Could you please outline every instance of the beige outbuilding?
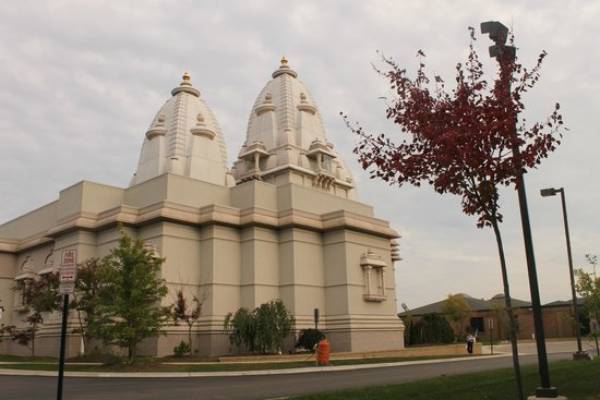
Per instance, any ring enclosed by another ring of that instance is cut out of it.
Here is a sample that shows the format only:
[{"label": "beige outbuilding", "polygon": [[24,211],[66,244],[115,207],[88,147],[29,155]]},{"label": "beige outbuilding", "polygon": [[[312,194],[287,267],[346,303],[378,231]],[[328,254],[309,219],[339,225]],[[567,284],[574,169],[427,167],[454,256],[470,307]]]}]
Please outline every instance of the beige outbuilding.
[{"label": "beige outbuilding", "polygon": [[[23,326],[24,310],[19,288],[32,278],[57,270],[64,250],[76,250],[79,261],[104,256],[117,244],[119,224],[131,235],[141,239],[165,260],[162,271],[170,292],[163,302],[173,303],[175,290],[205,298],[202,316],[194,330],[194,346],[199,354],[216,355],[234,352],[222,327],[226,315],[242,307],[253,308],[270,300],[281,299],[295,317],[295,331],[314,326],[314,309],[320,310],[319,328],[327,332],[334,351],[367,351],[403,349],[403,325],[396,315],[394,263],[399,260],[395,239],[399,236],[386,221],[376,218],[372,207],[358,201],[354,179],[332,144],[328,142],[319,108],[285,58],[258,96],[250,114],[246,140],[230,170],[224,138],[216,118],[187,74],[155,116],[144,138],[138,165],[129,187],[123,188],[83,181],[60,191],[56,200],[0,226],[0,304],[4,309],[0,324]],[[163,335],[143,343],[144,354],[166,356],[186,335],[184,326],[168,326]],[[37,343],[38,355],[57,355],[59,314],[46,317]],[[9,340],[0,342],[0,353],[25,354],[29,350]],[[80,337],[70,332],[68,356],[80,352]]]}]

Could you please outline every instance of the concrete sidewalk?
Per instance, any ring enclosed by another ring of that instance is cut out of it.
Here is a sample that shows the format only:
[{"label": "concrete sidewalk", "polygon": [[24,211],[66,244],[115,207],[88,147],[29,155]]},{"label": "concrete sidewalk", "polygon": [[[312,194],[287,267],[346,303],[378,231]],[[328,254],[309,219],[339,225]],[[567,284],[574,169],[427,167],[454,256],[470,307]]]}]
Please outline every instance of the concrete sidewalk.
[{"label": "concrete sidewalk", "polygon": [[[174,378],[197,377],[232,377],[298,374],[320,372],[334,372],[417,365],[426,365],[452,363],[458,361],[471,361],[482,360],[478,357],[468,356],[460,356],[450,358],[391,362],[381,363],[345,365],[321,367],[301,367],[281,369],[271,369],[247,371],[186,372],[86,372],[70,371],[64,373],[68,377],[93,378]],[[0,362],[0,375],[25,376],[57,376],[57,371],[39,371],[1,368],[2,365],[15,364],[31,364],[24,362]],[[576,348],[576,340],[549,340],[546,344],[548,354],[566,354],[574,352]],[[490,355],[490,346],[483,346],[482,353],[486,359],[510,357],[511,353],[511,344],[502,343],[494,346],[494,355]],[[535,341],[519,341],[519,356],[528,356],[537,354]],[[215,364],[200,362],[168,362],[163,364],[180,365],[192,365]],[[584,342],[584,349],[592,354],[593,346]],[[98,363],[67,363],[67,365],[102,365]],[[34,364],[47,365],[54,364],[49,362],[42,362]]]},{"label": "concrete sidewalk", "polygon": [[[85,372],[69,371],[65,372],[65,377],[106,378],[173,378],[196,377],[220,377],[282,375],[322,372],[334,372],[381,368],[417,365],[425,365],[450,363],[460,361],[476,361],[481,359],[478,357],[468,356],[466,357],[460,357],[440,359],[367,364],[360,364],[336,366],[316,367],[307,367],[246,371],[195,372]],[[0,369],[0,375],[21,376],[57,376],[57,371],[40,371],[9,369]],[[491,359],[508,357],[510,354],[498,354],[484,356],[486,360]]]}]

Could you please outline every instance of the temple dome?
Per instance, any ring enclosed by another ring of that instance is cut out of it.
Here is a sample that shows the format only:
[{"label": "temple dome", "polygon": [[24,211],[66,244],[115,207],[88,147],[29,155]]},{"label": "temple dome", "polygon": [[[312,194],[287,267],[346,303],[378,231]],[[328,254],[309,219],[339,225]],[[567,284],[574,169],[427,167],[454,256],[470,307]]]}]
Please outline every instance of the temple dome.
[{"label": "temple dome", "polygon": [[335,150],[333,144],[327,141],[322,118],[316,103],[303,83],[297,78],[298,74],[290,67],[287,60],[283,57],[280,67],[272,74],[272,78],[260,92],[251,111],[248,124],[246,140],[234,165],[233,173],[237,183],[252,179],[259,179],[278,184],[292,182],[315,187],[346,198],[355,198],[354,182],[350,172]]},{"label": "temple dome", "polygon": [[145,136],[136,172],[131,181],[131,186],[148,180],[165,173],[180,175],[223,186],[233,186],[233,179],[227,167],[227,159],[225,143],[218,123],[213,113],[202,98],[199,91],[192,86],[190,77],[186,72],[179,86],[171,91],[172,97],[168,99],[155,116]]}]

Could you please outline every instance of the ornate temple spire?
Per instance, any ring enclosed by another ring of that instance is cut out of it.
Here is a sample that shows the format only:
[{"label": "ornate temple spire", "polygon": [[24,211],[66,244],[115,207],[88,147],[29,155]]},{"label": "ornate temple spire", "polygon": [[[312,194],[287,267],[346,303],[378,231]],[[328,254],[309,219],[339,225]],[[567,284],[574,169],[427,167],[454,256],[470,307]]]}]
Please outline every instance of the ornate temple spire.
[{"label": "ornate temple spire", "polygon": [[181,84],[170,92],[172,96],[161,108],[156,115],[145,136],[136,172],[132,180],[131,185],[140,183],[166,173],[184,176],[223,186],[231,186],[233,181],[227,167],[227,156],[223,136],[215,116],[200,95],[200,91],[193,87],[190,76],[186,71],[182,77]]},{"label": "ornate temple spire", "polygon": [[354,183],[350,172],[327,139],[321,116],[317,106],[306,87],[298,78],[298,73],[291,68],[287,59],[283,57],[277,70],[272,73],[272,78],[259,94],[250,114],[246,140],[234,165],[234,177],[238,183],[251,179],[260,179],[278,184],[290,182],[301,183],[346,198],[355,198]]}]

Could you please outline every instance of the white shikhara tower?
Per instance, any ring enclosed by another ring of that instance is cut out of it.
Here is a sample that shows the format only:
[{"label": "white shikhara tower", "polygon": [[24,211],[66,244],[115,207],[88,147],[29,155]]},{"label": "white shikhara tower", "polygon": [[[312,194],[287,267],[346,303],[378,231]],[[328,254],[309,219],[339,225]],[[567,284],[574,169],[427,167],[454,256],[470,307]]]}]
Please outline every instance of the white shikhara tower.
[{"label": "white shikhara tower", "polygon": [[233,180],[227,168],[227,155],[224,139],[215,116],[200,95],[200,91],[192,86],[189,74],[185,73],[180,86],[175,88],[171,91],[172,97],[164,104],[156,115],[145,135],[137,170],[131,182],[132,186],[138,184],[165,173],[183,176],[223,186],[233,186]]},{"label": "white shikhara tower", "polygon": [[[284,58],[258,97],[250,113],[246,140],[232,168],[228,169],[224,138],[216,118],[187,74],[156,114],[145,133],[138,165],[129,187],[123,188],[83,181],[61,190],[57,200],[0,226],[0,303],[5,309],[3,324],[23,326],[24,309],[19,291],[27,281],[56,270],[64,250],[76,250],[80,261],[106,255],[118,242],[120,225],[130,235],[140,239],[166,260],[161,271],[170,292],[163,305],[171,305],[176,291],[182,289],[188,298],[205,298],[202,315],[193,332],[196,352],[217,355],[234,351],[222,326],[226,316],[242,307],[252,309],[270,300],[281,299],[296,319],[295,330],[313,327],[314,309],[320,312],[319,328],[325,331],[335,351],[377,351],[403,348],[403,326],[396,314],[394,264],[399,259],[395,239],[399,236],[386,221],[374,217],[373,207],[357,201],[355,183],[348,169],[326,136],[321,116],[313,98]],[[183,326],[166,326],[163,335],[145,342],[141,352],[151,355],[167,355],[188,334]],[[59,340],[58,321],[49,315],[35,343],[40,355],[55,355]],[[0,353],[25,354],[28,350],[6,339],[0,342]],[[68,356],[77,355],[80,337],[70,333]]]},{"label": "white shikhara tower", "polygon": [[234,165],[234,175],[238,183],[252,179],[256,179],[275,184],[293,183],[304,186],[311,186],[346,199],[355,199],[355,190],[352,176],[335,150],[333,145],[327,141],[321,116],[315,102],[295,71],[290,68],[286,59],[282,58],[280,67],[272,74],[272,78],[257,97],[249,118],[246,140]]}]

